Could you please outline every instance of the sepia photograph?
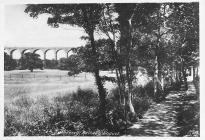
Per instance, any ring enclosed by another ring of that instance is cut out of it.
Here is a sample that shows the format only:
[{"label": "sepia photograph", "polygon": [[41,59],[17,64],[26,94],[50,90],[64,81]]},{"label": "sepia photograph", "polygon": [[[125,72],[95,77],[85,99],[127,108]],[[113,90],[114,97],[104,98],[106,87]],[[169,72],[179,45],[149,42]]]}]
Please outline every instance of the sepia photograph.
[{"label": "sepia photograph", "polygon": [[4,84],[3,115],[3,137],[30,136],[94,136],[119,137],[124,136],[131,137],[200,137],[200,74],[199,11],[200,3],[195,1],[183,2],[143,2],[133,1],[129,3],[40,3],[15,3],[3,4],[3,18],[4,40],[3,44],[4,56]]}]

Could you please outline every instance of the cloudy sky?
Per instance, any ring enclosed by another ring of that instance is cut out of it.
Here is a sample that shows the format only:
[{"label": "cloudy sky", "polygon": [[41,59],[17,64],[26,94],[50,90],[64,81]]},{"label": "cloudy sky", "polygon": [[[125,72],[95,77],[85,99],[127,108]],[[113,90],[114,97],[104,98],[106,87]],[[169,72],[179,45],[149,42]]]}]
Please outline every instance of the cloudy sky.
[{"label": "cloudy sky", "polygon": [[47,25],[47,19],[48,15],[40,15],[39,18],[35,19],[31,18],[28,14],[24,13],[25,5],[17,4],[19,5],[13,5],[9,4],[11,5],[5,5],[4,8],[4,38],[5,46],[10,46],[10,47],[14,46],[19,47],[77,47],[85,44],[85,41],[83,41],[79,38],[83,35],[85,35],[83,29],[71,27],[71,26],[66,25],[66,27],[60,28],[53,28]]}]

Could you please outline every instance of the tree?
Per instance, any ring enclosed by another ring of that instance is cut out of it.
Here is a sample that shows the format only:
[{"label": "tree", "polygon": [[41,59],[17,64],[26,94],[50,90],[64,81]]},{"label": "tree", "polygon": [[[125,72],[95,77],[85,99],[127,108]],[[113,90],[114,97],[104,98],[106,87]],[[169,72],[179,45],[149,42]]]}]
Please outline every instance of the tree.
[{"label": "tree", "polygon": [[14,59],[13,60],[11,56],[4,52],[4,70],[12,70],[16,68],[17,64],[15,60]]},{"label": "tree", "polygon": [[[136,22],[133,23],[134,29],[134,33],[133,37],[135,40],[136,48],[138,59],[139,64],[143,62],[143,65],[149,64],[148,68],[152,71],[153,70],[154,92],[155,95],[157,96],[164,92],[164,79],[166,75],[171,72],[168,68],[171,68],[172,60],[174,60],[176,47],[174,47],[173,43],[173,39],[172,39],[174,35],[173,30],[170,26],[167,25],[171,18],[170,16],[173,11],[172,10],[169,3],[157,3],[153,4],[152,3],[148,4],[145,4],[140,7],[145,7],[143,8],[138,8],[135,10],[139,12],[144,14],[137,15],[135,16]],[[137,18],[138,19],[142,19],[142,20],[138,22]],[[153,9],[151,13],[149,9]]]},{"label": "tree", "polygon": [[80,60],[79,59],[80,63],[79,61],[80,66],[79,69],[84,72],[93,72],[94,70],[93,61],[91,55],[92,57],[92,49],[90,44],[89,43],[84,46],[78,47],[73,50]]},{"label": "tree", "polygon": [[135,39],[134,41],[134,36],[137,30],[143,25],[147,23],[147,17],[149,17],[151,13],[152,13],[158,8],[158,4],[152,4],[154,3],[146,4],[135,4],[132,3],[128,4],[115,4],[115,9],[119,16],[118,17],[119,27],[120,33],[119,48],[120,56],[124,61],[122,62],[125,67],[126,75],[126,79],[128,87],[127,93],[128,92],[127,98],[127,102],[129,107],[130,112],[135,113],[132,103],[131,96],[132,98],[132,91],[133,87],[132,82],[134,78],[133,76],[134,72],[134,67],[132,64],[132,60],[136,54],[133,53],[136,45],[137,45]]},{"label": "tree", "polygon": [[53,59],[51,60],[46,59],[45,62],[45,68],[52,69],[57,69],[58,65],[58,60]]},{"label": "tree", "polygon": [[187,88],[186,73],[186,69],[191,66],[198,67],[199,61],[199,3],[195,2],[192,3],[175,3],[170,6],[173,10],[171,14],[171,19],[168,23],[168,24],[173,30],[176,35],[178,44],[178,48],[176,53],[177,57],[176,61],[180,64],[179,70],[180,78],[181,80],[184,79]]},{"label": "tree", "polygon": [[[162,90],[164,89],[163,80],[163,75],[166,75],[165,71],[168,67],[173,70],[169,71],[172,73],[174,81],[185,79],[184,80],[186,84],[186,70],[189,66],[195,62],[198,63],[198,56],[197,58],[198,50],[198,41],[199,35],[198,28],[199,30],[198,23],[198,3],[161,3],[155,11],[151,15],[146,18],[148,22],[142,25],[139,29],[140,33],[145,34],[142,36],[149,36],[148,42],[147,46],[145,50],[149,52],[153,52],[153,56],[155,56],[155,76],[154,74],[155,87],[154,89],[156,94],[158,90],[158,84]],[[145,47],[139,47],[140,49]],[[143,51],[143,49],[140,50]]]},{"label": "tree", "polygon": [[40,68],[42,71],[43,67],[43,63],[41,59],[39,57],[41,56],[38,54],[33,53],[27,52],[29,53],[25,53],[20,60],[21,65],[21,69],[29,69],[32,73],[33,71],[33,69]]},{"label": "tree", "polygon": [[[135,113],[131,100],[132,89],[133,71],[133,58],[137,55],[132,52],[137,52],[132,48],[134,48],[136,44],[136,40],[134,40],[135,28],[137,28],[137,29],[142,25],[146,23],[146,19],[149,14],[153,12],[156,7],[156,4],[104,4],[103,17],[98,27],[100,31],[104,33],[107,36],[110,43],[111,57],[113,59],[115,71],[116,71],[117,81],[118,84],[120,97],[124,98],[123,99],[122,101],[125,105],[125,101],[129,107],[129,111],[135,114]],[[123,67],[127,69],[124,70],[126,71],[126,75],[124,75],[123,68]],[[128,88],[125,86],[128,85]],[[125,93],[127,92],[128,94]]]},{"label": "tree", "polygon": [[59,27],[60,24],[68,24],[70,25],[82,27],[88,35],[92,50],[92,54],[90,57],[92,58],[93,66],[93,72],[95,76],[96,86],[97,84],[99,95],[100,101],[100,105],[99,110],[101,121],[100,120],[102,128],[105,125],[106,121],[106,117],[105,113],[106,107],[106,92],[99,74],[99,67],[97,53],[96,44],[95,46],[94,32],[97,24],[98,24],[101,17],[102,9],[102,5],[100,4],[48,4],[41,4],[39,5],[27,5],[25,12],[30,14],[29,15],[32,17],[38,17],[39,14],[47,13],[51,15],[52,16],[48,18],[48,22],[47,23],[53,27]]},{"label": "tree", "polygon": [[81,70],[81,66],[82,62],[79,56],[75,54],[73,55],[72,55],[67,58],[61,58],[59,64],[59,66],[58,67],[63,70],[68,70],[74,74],[78,74]]},{"label": "tree", "polygon": [[132,104],[131,97],[132,83],[130,61],[130,52],[132,45],[132,43],[131,38],[132,40],[131,31],[131,21],[134,14],[134,8],[137,6],[134,4],[116,4],[115,6],[116,10],[119,15],[118,19],[120,26],[120,46],[121,46],[120,48],[121,56],[124,60],[124,62],[126,70],[126,78],[128,85],[128,90],[127,101],[126,103],[128,104],[129,110],[131,113],[135,114],[135,112],[134,108]]}]

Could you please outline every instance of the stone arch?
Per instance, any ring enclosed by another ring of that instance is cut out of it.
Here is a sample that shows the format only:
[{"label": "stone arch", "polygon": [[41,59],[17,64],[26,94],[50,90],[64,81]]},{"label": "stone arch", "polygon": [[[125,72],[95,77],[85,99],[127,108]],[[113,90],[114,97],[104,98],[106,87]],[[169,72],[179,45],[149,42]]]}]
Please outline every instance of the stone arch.
[{"label": "stone arch", "polygon": [[10,51],[8,49],[4,49],[4,52],[8,54],[9,55],[10,55]]},{"label": "stone arch", "polygon": [[71,55],[75,53],[71,50],[70,50],[68,51],[67,52],[67,58]]},{"label": "stone arch", "polygon": [[32,52],[31,51],[30,49],[25,49],[21,51],[22,55],[23,55],[28,52]]},{"label": "stone arch", "polygon": [[59,60],[61,59],[59,58],[67,58],[67,54],[65,50],[61,49],[58,49],[56,52],[56,59]]},{"label": "stone arch", "polygon": [[[54,49],[47,49],[44,53],[45,58],[43,59],[47,59],[50,60],[55,59],[56,61],[56,53]],[[52,50],[53,52],[54,53],[51,52]],[[52,53],[49,53],[50,52]]]},{"label": "stone arch", "polygon": [[40,49],[35,49],[33,52],[33,53],[41,55],[40,56],[39,58],[42,60],[45,60],[45,53]]},{"label": "stone arch", "polygon": [[12,49],[14,50],[11,50],[10,55],[13,59],[15,59],[19,60],[20,59],[22,54],[20,50],[16,49]]}]

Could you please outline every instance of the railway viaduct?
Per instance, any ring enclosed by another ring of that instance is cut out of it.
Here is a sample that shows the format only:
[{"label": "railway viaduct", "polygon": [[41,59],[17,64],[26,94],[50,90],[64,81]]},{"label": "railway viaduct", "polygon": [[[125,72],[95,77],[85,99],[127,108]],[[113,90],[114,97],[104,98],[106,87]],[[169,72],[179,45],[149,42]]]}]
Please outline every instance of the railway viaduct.
[{"label": "railway viaduct", "polygon": [[47,48],[43,47],[5,47],[4,50],[4,52],[7,52],[12,58],[13,56],[13,52],[17,50],[20,52],[21,56],[22,57],[26,51],[29,51],[35,53],[39,50],[43,52],[44,58],[43,56],[44,60],[46,60],[46,54],[49,50],[53,50],[55,54],[55,60],[57,60],[58,52],[62,50],[65,51],[66,55],[66,57],[68,57],[68,53],[71,51],[72,47],[51,47]]}]

